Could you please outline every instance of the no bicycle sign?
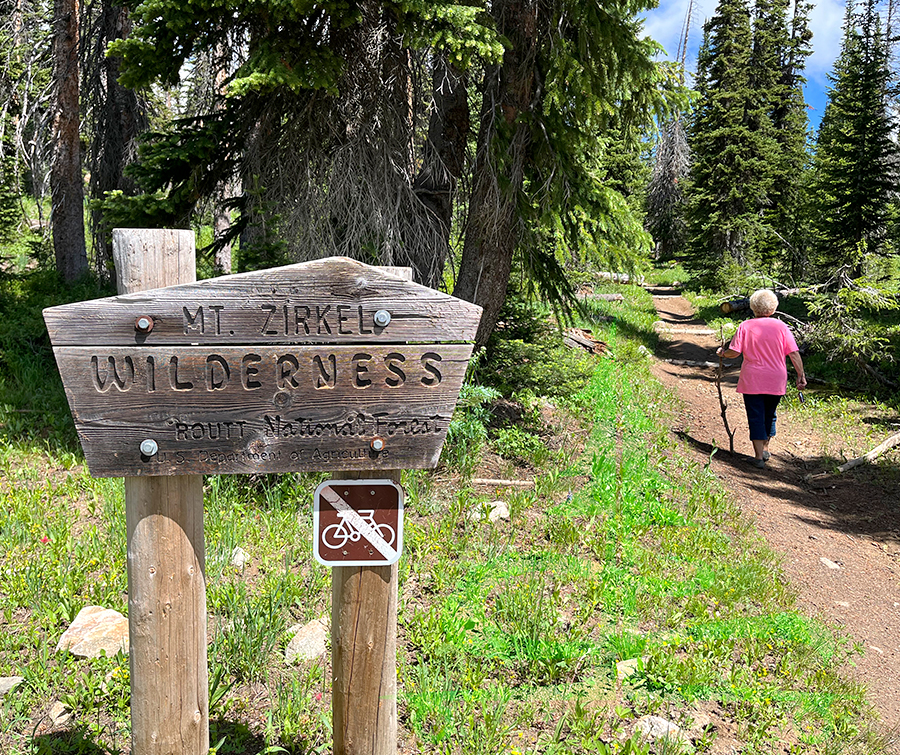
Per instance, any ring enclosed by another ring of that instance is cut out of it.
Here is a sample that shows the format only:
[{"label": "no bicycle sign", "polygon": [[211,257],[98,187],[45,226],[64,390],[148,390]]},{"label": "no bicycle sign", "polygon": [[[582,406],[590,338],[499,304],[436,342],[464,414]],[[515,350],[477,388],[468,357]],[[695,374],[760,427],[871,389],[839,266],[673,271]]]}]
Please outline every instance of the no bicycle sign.
[{"label": "no bicycle sign", "polygon": [[328,480],[317,486],[314,498],[314,557],[325,566],[364,566],[389,565],[398,561],[402,551],[404,490],[392,480],[363,479],[359,480]]}]

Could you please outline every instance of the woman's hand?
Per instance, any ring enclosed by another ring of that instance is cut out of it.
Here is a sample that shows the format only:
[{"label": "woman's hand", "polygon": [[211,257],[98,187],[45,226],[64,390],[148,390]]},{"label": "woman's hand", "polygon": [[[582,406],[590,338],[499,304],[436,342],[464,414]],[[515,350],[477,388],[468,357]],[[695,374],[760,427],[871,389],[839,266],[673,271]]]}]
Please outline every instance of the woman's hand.
[{"label": "woman's hand", "polygon": [[796,385],[799,390],[801,390],[807,386],[807,381],[805,375],[799,374],[796,379]]}]

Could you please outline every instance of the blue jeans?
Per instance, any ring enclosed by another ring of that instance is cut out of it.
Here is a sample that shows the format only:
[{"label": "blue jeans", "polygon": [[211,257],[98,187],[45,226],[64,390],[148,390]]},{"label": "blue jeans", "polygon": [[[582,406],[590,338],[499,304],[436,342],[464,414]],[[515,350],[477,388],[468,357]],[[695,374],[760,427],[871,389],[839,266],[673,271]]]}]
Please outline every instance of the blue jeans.
[{"label": "blue jeans", "polygon": [[776,409],[781,397],[780,395],[758,394],[742,394],[744,401],[749,427],[750,440],[767,440],[776,435]]}]

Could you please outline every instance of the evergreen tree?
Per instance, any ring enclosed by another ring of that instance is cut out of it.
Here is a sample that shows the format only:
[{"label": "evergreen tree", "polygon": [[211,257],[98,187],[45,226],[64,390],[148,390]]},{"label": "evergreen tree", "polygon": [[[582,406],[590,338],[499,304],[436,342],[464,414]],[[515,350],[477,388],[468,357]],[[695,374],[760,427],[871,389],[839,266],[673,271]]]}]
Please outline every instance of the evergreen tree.
[{"label": "evergreen tree", "polygon": [[809,54],[808,6],[797,2],[792,20],[788,22],[788,0],[756,0],[752,14],[748,0],[721,0],[714,17],[706,24],[698,64],[697,89],[700,96],[689,132],[692,157],[691,183],[687,215],[689,264],[699,272],[712,275],[727,271],[731,266],[775,269],[785,266],[798,246],[796,231],[805,142],[806,120],[801,88],[804,58]]},{"label": "evergreen tree", "polygon": [[[105,204],[108,215],[118,224],[185,226],[201,201],[237,177],[243,190],[231,200],[240,217],[229,232],[241,235],[240,265],[270,265],[281,251],[293,259],[338,253],[384,264],[411,265],[418,281],[440,280],[449,242],[448,224],[463,215],[452,207],[460,184],[469,190],[462,245],[456,293],[486,307],[481,342],[493,327],[515,254],[547,295],[559,302],[570,292],[560,265],[566,254],[581,245],[615,264],[648,244],[645,232],[609,178],[610,141],[601,138],[615,117],[630,144],[637,145],[639,129],[681,96],[668,66],[653,61],[658,45],[641,37],[638,15],[646,0],[618,0],[602,5],[574,0],[495,0],[485,4],[383,0],[286,4],[264,1],[234,9],[233,4],[204,0],[173,12],[167,0],[132,1],[133,34],[110,48],[123,57],[122,82],[130,86],[175,83],[199,55],[222,48],[234,50],[235,67],[222,92],[196,114],[148,136],[132,171],[143,192],[135,196],[114,192]],[[474,166],[467,157],[468,106],[482,99]],[[263,254],[247,259],[252,235]]]},{"label": "evergreen tree", "polygon": [[700,96],[691,126],[690,141],[693,161],[691,170],[692,188],[688,209],[688,244],[689,264],[701,273],[711,273],[733,264],[744,267],[751,261],[765,232],[759,213],[767,201],[772,179],[766,160],[773,141],[765,106],[751,88],[751,14],[747,0],[722,0],[713,16],[704,27],[704,39],[698,58],[697,88]]},{"label": "evergreen tree", "polygon": [[891,202],[897,187],[897,147],[892,138],[894,122],[889,106],[889,84],[888,45],[874,0],[868,0],[860,7],[848,2],[841,51],[830,79],[829,100],[818,133],[816,157],[816,193],[818,200],[818,261],[829,269],[848,267],[856,277],[862,273],[863,258],[866,253],[881,255],[889,253],[888,226]]},{"label": "evergreen tree", "polygon": [[767,198],[762,209],[768,233],[760,238],[760,256],[769,271],[789,270],[799,272],[797,261],[802,255],[803,241],[798,220],[801,182],[806,163],[807,116],[802,90],[803,71],[811,37],[808,25],[809,3],[795,2],[793,17],[788,21],[789,0],[756,0],[755,11],[753,53],[751,57],[751,86],[757,97],[758,113],[756,119],[757,129],[765,135],[766,147],[769,151],[763,160],[771,182]]},{"label": "evergreen tree", "polygon": [[811,53],[812,32],[809,28],[809,15],[812,5],[804,0],[794,0],[789,38],[781,37],[780,62],[780,75],[776,83],[772,114],[776,138],[780,147],[780,156],[775,167],[771,209],[768,219],[781,245],[777,245],[769,259],[778,274],[787,273],[797,281],[807,274],[810,229],[805,208],[809,188],[810,168],[807,148],[808,136],[808,117],[803,92],[805,60]]}]

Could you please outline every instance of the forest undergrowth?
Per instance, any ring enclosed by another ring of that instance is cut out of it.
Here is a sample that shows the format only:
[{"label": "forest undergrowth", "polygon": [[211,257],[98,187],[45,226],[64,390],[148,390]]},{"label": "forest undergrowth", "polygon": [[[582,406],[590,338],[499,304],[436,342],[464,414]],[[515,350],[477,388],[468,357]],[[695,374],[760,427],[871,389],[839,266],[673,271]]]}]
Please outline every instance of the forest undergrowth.
[{"label": "forest undergrowth", "polygon": [[[520,306],[507,310],[499,336],[478,363],[462,395],[439,470],[403,473],[407,500],[405,554],[400,563],[399,706],[402,751],[468,755],[595,753],[890,753],[891,736],[879,730],[862,687],[843,678],[841,669],[857,651],[845,637],[797,611],[777,561],[707,467],[686,462],[669,430],[675,400],[649,374],[646,351],[655,347],[653,302],[643,289],[628,286],[624,303],[587,300],[585,324],[611,348],[603,358],[566,349],[545,314]],[[37,272],[4,279],[0,296],[0,676],[24,676],[24,682],[0,699],[0,752],[106,754],[129,752],[129,668],[123,654],[87,661],[53,648],[81,607],[93,604],[127,613],[124,500],[121,480],[92,479],[84,467],[38,310],[58,300],[59,291]],[[218,755],[330,753],[330,655],[315,662],[288,666],[283,655],[293,627],[329,615],[330,574],[311,558],[311,493],[323,475],[222,476],[205,480],[211,740]],[[656,715],[681,729],[667,739],[648,740],[634,727]],[[480,476],[534,482],[531,488],[475,484]],[[48,713],[59,702],[72,717],[54,725]],[[509,519],[489,520],[497,500],[508,505]],[[243,568],[231,561],[237,546],[250,555]]]}]

